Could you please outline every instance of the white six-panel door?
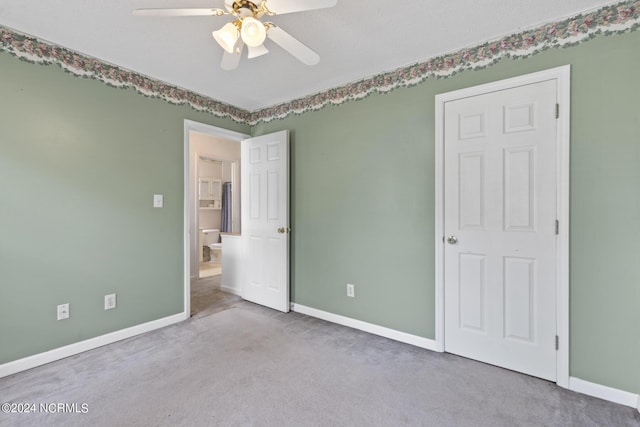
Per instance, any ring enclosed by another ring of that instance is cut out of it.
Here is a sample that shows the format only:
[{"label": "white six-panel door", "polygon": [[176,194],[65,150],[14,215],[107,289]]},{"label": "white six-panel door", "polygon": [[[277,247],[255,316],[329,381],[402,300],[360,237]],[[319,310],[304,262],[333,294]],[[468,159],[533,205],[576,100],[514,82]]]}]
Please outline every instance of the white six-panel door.
[{"label": "white six-panel door", "polygon": [[242,295],[244,299],[287,313],[290,307],[289,292],[289,148],[288,130],[272,134],[243,140],[241,144],[242,243],[243,247],[241,282],[243,288]]},{"label": "white six-panel door", "polygon": [[444,266],[445,351],[550,380],[556,381],[556,302],[557,244],[556,239],[557,139],[556,120],[557,84],[554,79],[542,82],[446,102],[444,117],[444,231],[445,235]]}]

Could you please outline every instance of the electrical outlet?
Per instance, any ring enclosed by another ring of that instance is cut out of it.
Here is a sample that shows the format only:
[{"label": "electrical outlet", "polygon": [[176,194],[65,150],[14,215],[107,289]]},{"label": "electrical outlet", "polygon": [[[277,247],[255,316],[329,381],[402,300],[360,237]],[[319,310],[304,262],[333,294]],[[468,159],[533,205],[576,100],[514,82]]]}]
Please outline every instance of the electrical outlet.
[{"label": "electrical outlet", "polygon": [[355,297],[355,285],[353,284],[348,283],[346,286],[347,286],[347,297]]},{"label": "electrical outlet", "polygon": [[116,295],[115,293],[113,294],[105,295],[104,298],[104,310],[108,310],[116,308]]},{"label": "electrical outlet", "polygon": [[57,320],[61,320],[68,319],[69,317],[69,303],[65,303],[67,304],[62,304],[57,306]]},{"label": "electrical outlet", "polygon": [[163,195],[161,194],[154,194],[153,203],[153,207],[156,208],[162,208],[163,206]]}]

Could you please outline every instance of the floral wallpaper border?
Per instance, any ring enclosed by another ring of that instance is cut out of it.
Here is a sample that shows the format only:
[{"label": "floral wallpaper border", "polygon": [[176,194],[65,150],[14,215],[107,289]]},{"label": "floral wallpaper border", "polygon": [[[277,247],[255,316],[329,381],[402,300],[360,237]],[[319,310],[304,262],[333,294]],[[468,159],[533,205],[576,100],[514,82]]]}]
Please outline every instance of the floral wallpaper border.
[{"label": "floral wallpaper border", "polygon": [[414,86],[430,78],[445,78],[465,70],[482,69],[504,58],[526,58],[550,48],[572,46],[593,38],[598,35],[608,35],[637,30],[640,26],[640,0],[627,0],[567,19],[550,23],[522,32],[434,58],[325,91],[277,105],[251,112],[91,57],[38,39],[5,27],[0,26],[0,49],[24,60],[35,63],[60,65],[63,69],[77,76],[99,80],[110,86],[122,88],[131,88],[148,97],[159,98],[173,104],[187,104],[196,110],[208,112],[218,117],[227,117],[237,122],[250,125],[284,118],[292,114],[301,114],[331,105],[338,105],[348,101],[362,99],[374,93],[386,93],[398,88]]},{"label": "floral wallpaper border", "polygon": [[122,88],[132,88],[136,91],[148,97],[162,99],[172,104],[186,104],[199,111],[208,112],[218,117],[228,117],[237,122],[246,124],[251,122],[251,112],[158,80],[126,69],[69,49],[49,43],[5,27],[0,26],[0,51],[4,51],[29,62],[43,64],[56,64],[60,66],[66,71],[80,77],[95,79],[113,87]]}]

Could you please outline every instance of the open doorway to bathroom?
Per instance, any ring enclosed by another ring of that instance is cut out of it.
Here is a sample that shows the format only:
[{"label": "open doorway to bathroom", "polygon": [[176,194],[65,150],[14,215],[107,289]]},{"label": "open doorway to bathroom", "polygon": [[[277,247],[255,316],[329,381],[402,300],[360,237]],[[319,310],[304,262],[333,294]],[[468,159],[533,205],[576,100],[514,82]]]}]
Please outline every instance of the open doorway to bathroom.
[{"label": "open doorway to bathroom", "polygon": [[[234,233],[234,224],[237,224],[237,206],[234,210],[237,189],[236,176],[237,160],[225,160],[206,154],[199,154],[197,170],[198,174],[198,242],[199,278],[222,275],[222,233]],[[235,231],[237,234],[237,225]]]},{"label": "open doorway to bathroom", "polygon": [[185,214],[189,221],[185,225],[186,236],[185,243],[185,260],[188,266],[185,287],[185,313],[192,315],[205,315],[219,298],[238,298],[239,292],[226,284],[235,283],[235,265],[231,260],[237,259],[241,230],[240,175],[241,141],[249,136],[207,125],[185,120],[185,189],[188,195],[185,206]]},{"label": "open doorway to bathroom", "polygon": [[222,275],[223,267],[223,254],[224,249],[221,236],[225,234],[238,234],[240,230],[239,223],[240,213],[239,174],[240,152],[240,142],[200,132],[191,132],[190,140],[195,159],[195,174],[194,178],[196,186],[193,197],[197,234],[196,238],[197,248],[194,254],[197,258],[195,277],[200,278]]}]

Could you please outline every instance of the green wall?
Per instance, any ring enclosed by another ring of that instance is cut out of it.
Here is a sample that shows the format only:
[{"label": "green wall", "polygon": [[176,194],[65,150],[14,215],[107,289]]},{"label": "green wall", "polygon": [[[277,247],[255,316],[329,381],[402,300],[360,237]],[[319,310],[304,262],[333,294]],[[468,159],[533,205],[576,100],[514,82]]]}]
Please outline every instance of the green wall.
[{"label": "green wall", "polygon": [[[575,47],[549,50],[524,60],[505,60],[484,70],[465,72],[451,78],[430,80],[413,88],[400,89],[386,95],[379,95],[253,127],[254,135],[290,128],[292,136],[292,296],[296,303],[433,339],[434,333],[434,99],[436,94],[568,64],[572,64],[570,268],[571,376],[636,393],[640,392],[640,261],[637,241],[640,236],[640,86],[637,75],[640,68],[640,32],[599,38]],[[345,283],[356,283],[356,299],[346,297]]]},{"label": "green wall", "polygon": [[[160,100],[147,98],[130,90],[111,88],[97,81],[74,77],[58,67],[29,64],[5,53],[0,53],[0,364],[117,330],[183,312],[183,122],[186,118],[244,132],[250,132],[248,127],[197,112],[185,106],[174,106]],[[118,309],[103,311],[103,295],[116,292],[118,297]],[[56,322],[56,305],[70,302],[70,319]],[[165,208],[153,209],[152,203],[154,193],[164,193]]]}]

